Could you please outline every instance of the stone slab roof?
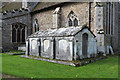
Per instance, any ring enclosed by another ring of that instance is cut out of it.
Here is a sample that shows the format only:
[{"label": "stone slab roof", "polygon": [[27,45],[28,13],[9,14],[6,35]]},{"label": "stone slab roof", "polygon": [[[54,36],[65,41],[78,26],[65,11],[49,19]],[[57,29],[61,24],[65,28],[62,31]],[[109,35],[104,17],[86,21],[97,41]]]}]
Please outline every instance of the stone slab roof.
[{"label": "stone slab roof", "polygon": [[32,11],[32,12],[37,11],[42,9],[47,8],[51,6],[56,5],[61,3],[63,2],[38,2],[38,3]]},{"label": "stone slab roof", "polygon": [[[40,30],[33,34],[28,37],[56,37],[54,36],[58,37],[62,37],[65,36],[65,37],[69,36],[73,36],[74,35],[80,31],[82,31],[83,28],[81,26],[77,27],[69,27],[65,28],[53,29],[48,29]],[[87,27],[87,29],[88,29],[88,28]]]},{"label": "stone slab roof", "polygon": [[7,11],[5,10],[13,11],[14,9],[18,9],[18,11],[21,7],[22,9],[22,3],[20,2],[6,2],[2,7],[2,12]]}]

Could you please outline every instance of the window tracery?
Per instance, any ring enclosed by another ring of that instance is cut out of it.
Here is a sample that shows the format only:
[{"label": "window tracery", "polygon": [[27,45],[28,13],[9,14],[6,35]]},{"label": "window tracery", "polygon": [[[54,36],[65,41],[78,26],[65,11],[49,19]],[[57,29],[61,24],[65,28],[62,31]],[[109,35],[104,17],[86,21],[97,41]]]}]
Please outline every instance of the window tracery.
[{"label": "window tracery", "polygon": [[74,12],[72,11],[71,11],[68,16],[68,25],[71,26],[78,26],[78,19]]},{"label": "window tracery", "polygon": [[12,26],[12,42],[21,43],[25,42],[25,25],[18,23],[14,24]]}]

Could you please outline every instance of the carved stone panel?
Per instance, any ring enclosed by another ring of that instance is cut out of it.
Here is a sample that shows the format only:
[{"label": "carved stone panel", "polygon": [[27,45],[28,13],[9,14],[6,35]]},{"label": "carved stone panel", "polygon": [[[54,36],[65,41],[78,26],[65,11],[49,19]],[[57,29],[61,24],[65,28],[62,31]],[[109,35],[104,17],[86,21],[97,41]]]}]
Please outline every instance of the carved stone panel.
[{"label": "carved stone panel", "polygon": [[50,40],[45,40],[44,43],[44,52],[47,52],[49,50],[50,44]]},{"label": "carved stone panel", "polygon": [[60,40],[59,43],[59,52],[58,57],[62,60],[69,60],[70,52],[69,42],[66,40]]},{"label": "carved stone panel", "polygon": [[37,40],[32,40],[31,43],[31,55],[36,55],[37,53]]}]

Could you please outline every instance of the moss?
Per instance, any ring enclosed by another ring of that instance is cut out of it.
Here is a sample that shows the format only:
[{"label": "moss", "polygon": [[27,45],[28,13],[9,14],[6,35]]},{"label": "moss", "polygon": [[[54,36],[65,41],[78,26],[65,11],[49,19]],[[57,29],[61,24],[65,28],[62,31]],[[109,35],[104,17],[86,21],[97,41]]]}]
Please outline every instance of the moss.
[{"label": "moss", "polygon": [[82,28],[86,28],[87,27],[88,29],[87,23],[86,25],[85,23],[82,27]]}]

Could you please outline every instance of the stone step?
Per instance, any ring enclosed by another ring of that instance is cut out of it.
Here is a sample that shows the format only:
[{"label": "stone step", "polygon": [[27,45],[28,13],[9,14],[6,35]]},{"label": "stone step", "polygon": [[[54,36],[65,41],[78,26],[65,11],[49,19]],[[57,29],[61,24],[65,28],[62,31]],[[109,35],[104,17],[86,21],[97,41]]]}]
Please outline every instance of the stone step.
[{"label": "stone step", "polygon": [[27,45],[23,44],[19,46],[18,49],[18,50],[22,51],[26,51],[26,46]]}]

